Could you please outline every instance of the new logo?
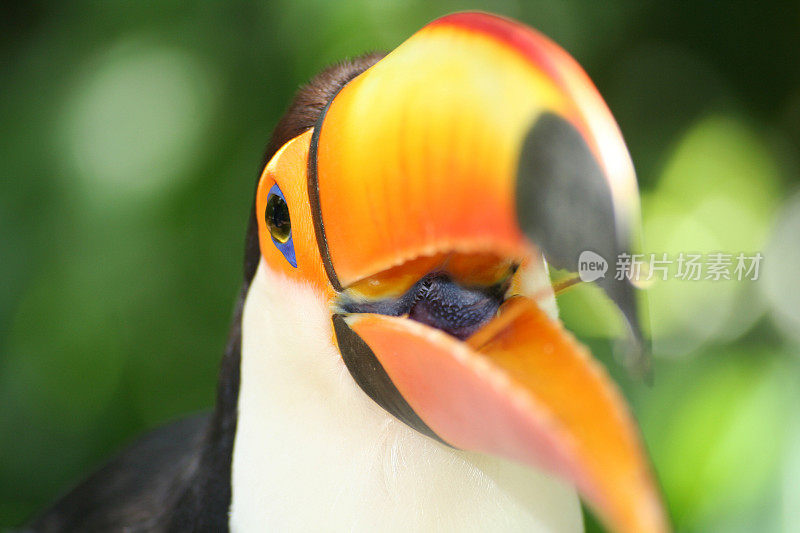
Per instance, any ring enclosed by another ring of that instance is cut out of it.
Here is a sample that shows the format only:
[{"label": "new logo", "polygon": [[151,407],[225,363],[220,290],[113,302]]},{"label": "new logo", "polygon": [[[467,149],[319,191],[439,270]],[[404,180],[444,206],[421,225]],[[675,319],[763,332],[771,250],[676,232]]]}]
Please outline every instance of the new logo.
[{"label": "new logo", "polygon": [[608,267],[607,261],[600,255],[592,251],[587,250],[580,253],[578,264],[578,271],[581,281],[586,282],[591,282],[605,277]]}]

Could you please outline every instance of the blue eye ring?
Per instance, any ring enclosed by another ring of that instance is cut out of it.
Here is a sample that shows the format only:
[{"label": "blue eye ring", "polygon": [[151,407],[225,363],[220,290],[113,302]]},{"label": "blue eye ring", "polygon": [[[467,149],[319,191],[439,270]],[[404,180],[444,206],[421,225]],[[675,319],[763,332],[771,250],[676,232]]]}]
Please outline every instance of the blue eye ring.
[{"label": "blue eye ring", "polygon": [[274,244],[292,266],[296,268],[297,264],[294,247],[289,210],[285,197],[279,186],[275,183],[268,192],[265,212],[264,217],[267,228],[270,232],[271,237]]}]

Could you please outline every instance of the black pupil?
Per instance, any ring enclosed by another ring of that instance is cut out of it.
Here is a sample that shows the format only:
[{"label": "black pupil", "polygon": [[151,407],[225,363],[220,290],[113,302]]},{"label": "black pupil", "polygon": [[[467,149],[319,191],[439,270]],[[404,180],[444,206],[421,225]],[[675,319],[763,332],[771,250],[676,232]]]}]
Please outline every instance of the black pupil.
[{"label": "black pupil", "polygon": [[291,230],[291,225],[288,207],[284,199],[276,194],[274,194],[269,197],[266,209],[266,222],[272,236],[276,240],[281,243],[285,243],[289,239]]}]

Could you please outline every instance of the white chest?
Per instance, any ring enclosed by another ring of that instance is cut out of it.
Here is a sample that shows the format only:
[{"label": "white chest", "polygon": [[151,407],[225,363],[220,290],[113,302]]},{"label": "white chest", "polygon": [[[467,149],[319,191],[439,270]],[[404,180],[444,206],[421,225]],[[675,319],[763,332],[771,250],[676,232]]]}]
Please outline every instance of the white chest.
[{"label": "white chest", "polygon": [[269,272],[262,262],[253,281],[243,312],[242,356],[238,422],[234,448],[230,524],[233,531],[524,531],[570,532],[583,530],[578,498],[572,488],[544,474],[494,458],[455,450],[430,440],[394,419],[364,394],[350,376],[332,342],[329,311],[309,287],[301,287]]}]

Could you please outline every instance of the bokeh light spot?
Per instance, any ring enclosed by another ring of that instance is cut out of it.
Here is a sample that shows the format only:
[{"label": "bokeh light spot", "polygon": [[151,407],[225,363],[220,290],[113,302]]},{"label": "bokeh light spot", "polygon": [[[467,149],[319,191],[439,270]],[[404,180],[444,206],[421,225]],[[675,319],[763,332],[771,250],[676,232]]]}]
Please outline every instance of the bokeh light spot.
[{"label": "bokeh light spot", "polygon": [[765,253],[764,276],[763,290],[767,300],[771,304],[775,321],[788,337],[800,341],[800,277],[797,272],[800,265],[800,250],[798,238],[800,234],[800,193],[788,201],[775,227],[773,235]]},{"label": "bokeh light spot", "polygon": [[136,40],[128,40],[116,45],[85,69],[65,107],[62,145],[66,148],[66,156],[69,166],[85,183],[90,194],[103,198],[130,199],[148,198],[169,188],[187,177],[193,162],[201,151],[212,113],[215,79],[210,73],[209,65],[188,51],[146,44]]},{"label": "bokeh light spot", "polygon": [[[773,212],[777,204],[778,170],[772,155],[755,132],[743,122],[731,116],[713,116],[701,120],[688,130],[671,155],[657,187],[643,198],[644,231],[646,251],[657,255],[666,253],[675,262],[680,254],[703,254],[704,269],[700,277],[706,278],[708,255],[717,252],[752,255],[763,250]],[[667,280],[654,282],[649,290],[654,349],[657,355],[685,355],[711,340],[730,340],[746,331],[764,311],[758,301],[748,297],[747,285],[760,281],[719,280],[693,281],[676,279],[678,265],[674,262]],[[733,273],[735,263],[728,269]]]}]

